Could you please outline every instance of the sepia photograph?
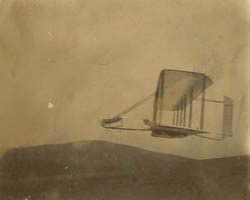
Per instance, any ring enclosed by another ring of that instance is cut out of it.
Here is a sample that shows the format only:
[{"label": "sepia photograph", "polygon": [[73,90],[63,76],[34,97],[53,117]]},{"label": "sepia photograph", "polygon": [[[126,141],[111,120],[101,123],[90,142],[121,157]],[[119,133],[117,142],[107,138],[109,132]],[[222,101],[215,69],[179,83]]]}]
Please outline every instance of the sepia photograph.
[{"label": "sepia photograph", "polygon": [[250,200],[250,133],[249,129],[250,53],[250,0],[115,0],[0,0],[0,172],[0,200]]}]

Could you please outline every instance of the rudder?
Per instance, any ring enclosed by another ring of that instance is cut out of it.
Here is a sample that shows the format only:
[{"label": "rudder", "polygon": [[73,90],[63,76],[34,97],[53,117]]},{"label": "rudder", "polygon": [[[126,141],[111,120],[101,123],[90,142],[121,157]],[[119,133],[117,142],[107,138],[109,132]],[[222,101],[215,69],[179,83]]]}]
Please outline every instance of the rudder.
[{"label": "rudder", "polygon": [[228,97],[224,96],[224,100],[223,115],[223,121],[222,128],[223,136],[226,137],[232,137],[232,132],[233,116],[233,99],[232,99]]}]

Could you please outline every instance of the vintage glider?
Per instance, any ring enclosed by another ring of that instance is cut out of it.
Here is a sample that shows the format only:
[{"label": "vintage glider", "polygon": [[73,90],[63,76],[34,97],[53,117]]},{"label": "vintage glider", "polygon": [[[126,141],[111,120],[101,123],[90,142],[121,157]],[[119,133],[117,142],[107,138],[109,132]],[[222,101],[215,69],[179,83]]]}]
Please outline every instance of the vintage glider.
[{"label": "vintage glider", "polygon": [[[200,73],[184,71],[166,69],[161,71],[156,91],[152,94],[120,113],[109,119],[103,119],[101,122],[101,126],[108,129],[130,130],[147,131],[151,131],[153,137],[176,138],[182,138],[188,136],[196,136],[208,139],[217,140],[222,140],[228,136],[232,136],[232,124],[233,100],[228,97],[224,97],[224,101],[218,101],[209,99],[205,99],[205,90],[213,83],[211,79],[204,74]],[[114,124],[121,121],[123,116],[153,97],[154,97],[153,114],[153,119],[149,120],[145,119],[144,122],[149,128],[145,129],[137,128],[131,128],[116,126]],[[224,105],[223,106],[222,132],[219,137],[208,137],[204,134],[210,133],[204,129],[204,120],[205,102],[219,103]],[[193,113],[193,101],[200,101],[199,125],[199,129],[192,127]],[[171,125],[166,125],[162,119],[165,111],[171,112]]]}]

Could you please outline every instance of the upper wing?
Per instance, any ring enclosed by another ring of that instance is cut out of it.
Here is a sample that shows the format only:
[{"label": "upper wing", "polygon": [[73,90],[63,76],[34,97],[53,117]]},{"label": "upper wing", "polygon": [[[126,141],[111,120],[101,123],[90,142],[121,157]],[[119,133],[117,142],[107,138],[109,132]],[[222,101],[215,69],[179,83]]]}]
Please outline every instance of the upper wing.
[{"label": "upper wing", "polygon": [[182,109],[190,103],[190,98],[186,97],[192,93],[192,99],[194,99],[213,83],[211,79],[204,74],[200,73],[182,71],[172,70],[163,70],[160,75],[156,95],[156,101],[158,101],[157,105],[158,105],[156,109],[163,110],[177,110]]}]

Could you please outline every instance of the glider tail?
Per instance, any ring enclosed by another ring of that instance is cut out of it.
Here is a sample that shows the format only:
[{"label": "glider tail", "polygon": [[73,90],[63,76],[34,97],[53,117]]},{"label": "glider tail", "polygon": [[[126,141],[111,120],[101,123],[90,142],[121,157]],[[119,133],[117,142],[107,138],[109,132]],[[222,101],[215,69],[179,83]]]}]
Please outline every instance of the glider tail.
[{"label": "glider tail", "polygon": [[233,117],[233,99],[232,99],[228,97],[224,96],[224,100],[223,115],[223,122],[222,127],[223,137],[232,137],[232,133]]}]

